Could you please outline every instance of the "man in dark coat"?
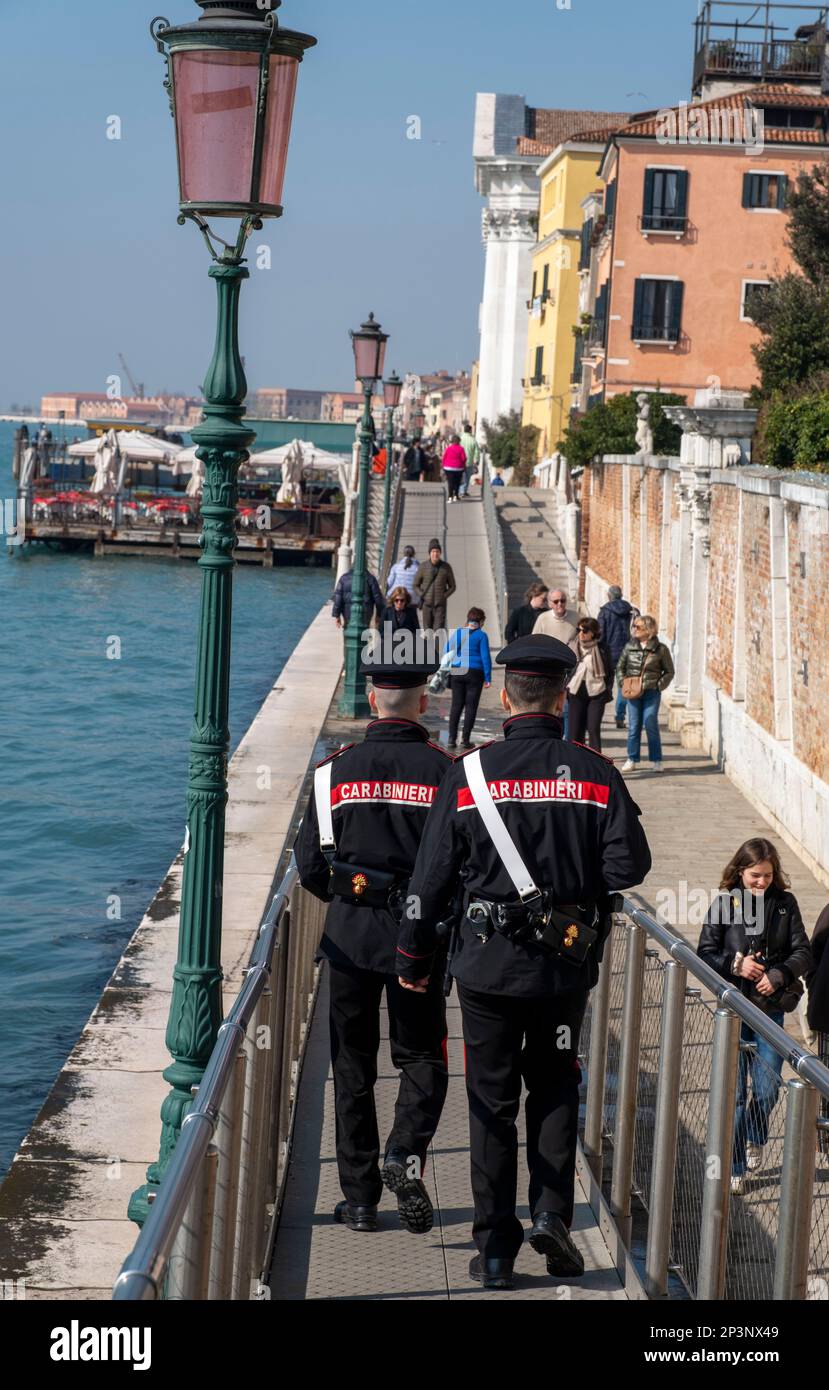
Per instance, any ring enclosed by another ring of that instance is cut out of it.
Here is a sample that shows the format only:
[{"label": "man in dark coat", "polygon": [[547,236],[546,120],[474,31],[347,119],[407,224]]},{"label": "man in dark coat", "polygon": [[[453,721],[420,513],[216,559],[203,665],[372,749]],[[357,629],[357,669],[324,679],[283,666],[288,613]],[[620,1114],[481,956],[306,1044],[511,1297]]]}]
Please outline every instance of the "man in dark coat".
[{"label": "man in dark coat", "polygon": [[[608,602],[599,610],[600,639],[608,648],[615,671],[622,652],[631,637],[631,627],[634,617],[639,617],[639,611],[623,598],[620,586],[613,585],[608,588]],[[616,728],[624,728],[625,722],[626,703],[621,692],[621,682],[619,682],[616,702],[615,717]]]},{"label": "man in dark coat", "polygon": [[[636,807],[619,772],[599,754],[563,741],[561,717],[566,681],[576,662],[573,651],[552,637],[533,635],[511,643],[496,659],[507,668],[502,703],[507,714],[504,738],[458,759],[442,781],[418,853],[397,948],[400,985],[425,994],[438,967],[439,926],[461,883],[464,913],[451,971],[458,985],[463,1021],[470,1120],[471,1177],[475,1209],[473,1235],[478,1251],[469,1276],[492,1289],[512,1287],[513,1262],[524,1240],[524,1228],[515,1213],[519,1146],[516,1125],[523,1077],[528,1093],[526,1109],[532,1249],[546,1257],[549,1274],[574,1279],[584,1272],[583,1258],[568,1233],[573,1220],[579,1095],[578,1040],[590,990],[597,983],[602,946],[611,924],[611,894],[640,883],[651,868],[651,856]],[[509,861],[503,842],[497,848],[484,814],[513,841]],[[547,922],[542,945],[535,933],[539,922]],[[560,927],[557,943],[547,937]]]},{"label": "man in dark coat", "polygon": [[[347,628],[350,620],[352,603],[353,570],[349,570],[342,577],[336,587],[333,606],[333,616],[338,625]],[[379,621],[385,605],[378,581],[374,575],[367,571],[364,607],[364,627],[369,627],[374,617]]]},{"label": "man in dark coat", "polygon": [[[362,668],[373,682],[369,701],[378,717],[369,725],[363,742],[346,747],[317,767],[310,804],[294,846],[302,886],[329,905],[319,953],[327,962],[338,1171],[344,1199],[336,1208],[335,1221],[359,1232],[377,1231],[377,1205],[384,1185],[396,1195],[402,1224],[411,1233],[426,1233],[433,1224],[433,1206],[421,1177],[427,1150],[438,1124],[447,1091],[445,998],[442,979],[436,974],[426,999],[417,999],[400,986],[395,968],[399,912],[434,797],[453,760],[431,741],[419,719],[427,707],[426,681],[436,664],[372,663]],[[380,1040],[380,1008],[384,993],[388,1010],[392,1064],[402,1072],[392,1128],[381,1150],[374,1096]]]}]

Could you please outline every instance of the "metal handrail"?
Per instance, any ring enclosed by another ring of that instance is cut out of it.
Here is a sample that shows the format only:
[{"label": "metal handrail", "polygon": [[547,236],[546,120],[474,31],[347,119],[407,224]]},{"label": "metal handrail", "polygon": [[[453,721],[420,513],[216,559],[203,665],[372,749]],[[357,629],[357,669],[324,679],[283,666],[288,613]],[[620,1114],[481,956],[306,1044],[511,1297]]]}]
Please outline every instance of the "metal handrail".
[{"label": "metal handrail", "polygon": [[[616,1267],[635,1267],[635,1251],[644,1253],[644,1290],[651,1298],[665,1298],[672,1275],[697,1299],[751,1298],[804,1299],[827,1287],[825,1274],[829,1259],[829,1175],[817,1172],[816,1149],[825,1145],[829,1128],[829,1069],[723,978],[668,926],[629,895],[609,937],[580,1046],[588,1076],[583,1131],[583,1174],[595,1212],[603,1210],[603,1185],[620,1239]],[[754,1083],[771,1087],[771,1102],[765,1112],[766,1143],[761,1170],[751,1171],[732,1197],[732,1168],[739,1096],[743,1144],[755,1110]],[[791,1067],[795,1076],[785,1082],[740,1035],[744,1023]],[[784,1084],[787,1105],[777,1108],[777,1094]],[[763,1187],[759,1204],[751,1200],[757,1182]]]},{"label": "metal handrail", "polygon": [[[218,1033],[216,1043],[144,1226],[115,1283],[113,1300],[160,1300],[175,1259],[182,1265],[178,1297],[206,1298],[222,1270],[223,1298],[247,1298],[268,1243],[264,1220],[268,1197],[278,1206],[278,1166],[284,1179],[291,1122],[292,1086],[309,1017],[322,904],[302,891],[293,854],[258,933],[241,991]],[[234,1168],[222,1174],[233,1203],[225,1201],[222,1230],[217,1238],[215,1202],[207,1202],[207,1217],[202,1209],[205,1192],[216,1188],[213,1142],[222,1123],[231,1124],[228,1112],[234,1112],[237,1132],[228,1136]],[[241,1084],[250,1100],[244,1120],[238,1094],[234,1106],[234,1088]],[[256,1035],[262,1027],[267,1028],[265,1049]],[[249,1051],[240,1067],[241,1050],[247,1042]],[[267,1025],[260,1020],[267,1004]]]}]

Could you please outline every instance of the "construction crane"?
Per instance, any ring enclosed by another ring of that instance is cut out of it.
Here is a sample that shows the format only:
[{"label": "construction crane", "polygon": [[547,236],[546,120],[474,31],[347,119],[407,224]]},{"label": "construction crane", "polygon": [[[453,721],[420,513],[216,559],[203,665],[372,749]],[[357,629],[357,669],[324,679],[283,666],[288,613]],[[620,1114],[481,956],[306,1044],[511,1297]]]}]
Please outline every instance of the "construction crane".
[{"label": "construction crane", "polygon": [[137,384],[123,355],[119,352],[119,360],[129,380],[134,394],[137,399],[143,400],[145,395],[143,382]]}]

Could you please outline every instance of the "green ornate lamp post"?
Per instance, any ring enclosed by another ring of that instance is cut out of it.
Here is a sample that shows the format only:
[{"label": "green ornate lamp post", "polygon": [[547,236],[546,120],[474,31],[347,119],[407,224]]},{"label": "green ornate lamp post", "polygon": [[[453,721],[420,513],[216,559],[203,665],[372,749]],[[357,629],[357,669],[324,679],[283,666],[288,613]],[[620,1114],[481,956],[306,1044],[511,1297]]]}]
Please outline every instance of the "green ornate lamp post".
[{"label": "green ornate lamp post", "polygon": [[383,535],[385,539],[389,522],[394,438],[394,414],[400,403],[401,395],[404,384],[395,371],[391,377],[384,381],[384,403],[387,410],[387,457],[385,477],[383,525]]},{"label": "green ornate lamp post", "polygon": [[364,607],[367,584],[366,549],[369,476],[373,436],[372,399],[376,383],[382,376],[388,335],[383,333],[372,312],[358,332],[351,331],[355,360],[355,376],[363,383],[364,407],[360,435],[360,462],[352,580],[351,612],[345,636],[345,683],[339,711],[345,717],[355,719],[369,718],[370,708],[365,692],[365,678],[360,675],[360,661],[364,623]]},{"label": "green ornate lamp post", "polygon": [[[162,1105],[160,1157],[147,1171],[148,1183],[131,1195],[129,1216],[142,1225],[180,1132],[182,1123],[212,1050],[222,1017],[221,941],[232,602],[238,470],[256,436],[243,422],[247,385],[237,339],[241,282],[249,277],[243,250],[252,230],[262,228],[264,218],[279,216],[299,63],[315,38],[279,28],[275,13],[282,0],[196,0],[204,13],[198,21],[177,26],[160,17],[152,21],[151,34],[167,60],[166,86],[176,126],[180,191],[180,224],[191,218],[200,228],[214,263],[208,271],[219,292],[215,351],[204,382],[204,421],[192,433],[204,465],[201,604],[197,643],[195,714],[191,732],[184,864],[178,950],[166,1042],[174,1060],[163,1074],[172,1088]],[[207,217],[239,219],[236,242],[226,242],[209,227]]]}]

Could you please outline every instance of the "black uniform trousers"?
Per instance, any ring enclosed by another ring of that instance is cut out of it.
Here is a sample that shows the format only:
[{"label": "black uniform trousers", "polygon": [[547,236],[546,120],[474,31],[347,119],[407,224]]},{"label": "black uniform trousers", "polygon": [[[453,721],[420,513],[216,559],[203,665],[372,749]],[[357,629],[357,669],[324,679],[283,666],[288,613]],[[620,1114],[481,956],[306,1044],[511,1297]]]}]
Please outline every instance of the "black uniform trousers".
[{"label": "black uniform trousers", "polygon": [[456,742],[460,721],[463,714],[463,743],[469,743],[477,715],[484,683],[484,671],[471,668],[465,675],[451,674],[452,701],[449,720],[449,743]]},{"label": "black uniform trousers", "polygon": [[337,1158],[341,1189],[347,1200],[358,1205],[377,1206],[383,1189],[379,1169],[380,1147],[374,1096],[380,1038],[380,1008],[385,988],[389,1020],[392,1063],[402,1072],[392,1130],[384,1149],[398,1148],[420,1160],[421,1170],[441,1115],[447,1091],[446,1014],[442,979],[437,971],[425,996],[402,990],[396,976],[353,967],[347,968],[329,962],[331,1055],[334,1080]]},{"label": "black uniform trousers", "polygon": [[569,1229],[573,1218],[580,1075],[577,1049],[587,1001],[587,992],[528,998],[471,991],[459,983],[466,1054],[466,1079],[470,1117],[471,1182],[474,1201],[473,1238],[483,1258],[514,1259],[523,1244],[524,1230],[516,1215],[518,1149],[517,1120],[523,1079],[527,1092],[525,1104],[530,1213],[533,1219],[544,1211],[557,1214]]}]

